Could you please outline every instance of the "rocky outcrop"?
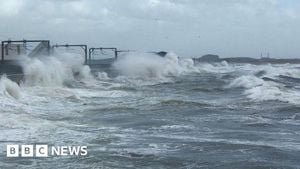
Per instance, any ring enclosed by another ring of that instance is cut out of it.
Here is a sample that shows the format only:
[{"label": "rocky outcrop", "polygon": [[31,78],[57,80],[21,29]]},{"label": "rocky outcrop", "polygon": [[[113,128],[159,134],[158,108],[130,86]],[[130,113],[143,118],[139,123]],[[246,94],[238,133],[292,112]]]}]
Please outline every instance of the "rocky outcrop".
[{"label": "rocky outcrop", "polygon": [[206,55],[205,55],[199,58],[195,58],[194,60],[196,61],[203,62],[216,62],[220,61],[220,57],[218,55],[208,54]]}]

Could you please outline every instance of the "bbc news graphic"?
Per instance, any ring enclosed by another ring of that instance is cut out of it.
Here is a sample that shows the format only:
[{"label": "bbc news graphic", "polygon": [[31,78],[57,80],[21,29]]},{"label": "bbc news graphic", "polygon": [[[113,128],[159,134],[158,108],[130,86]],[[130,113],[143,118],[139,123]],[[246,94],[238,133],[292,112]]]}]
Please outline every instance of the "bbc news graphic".
[{"label": "bbc news graphic", "polygon": [[0,0],[0,169],[203,169],[295,169],[300,168],[300,0]]},{"label": "bbc news graphic", "polygon": [[61,156],[85,156],[89,153],[87,151],[87,146],[58,146],[38,145],[7,145],[7,157],[42,157]]}]

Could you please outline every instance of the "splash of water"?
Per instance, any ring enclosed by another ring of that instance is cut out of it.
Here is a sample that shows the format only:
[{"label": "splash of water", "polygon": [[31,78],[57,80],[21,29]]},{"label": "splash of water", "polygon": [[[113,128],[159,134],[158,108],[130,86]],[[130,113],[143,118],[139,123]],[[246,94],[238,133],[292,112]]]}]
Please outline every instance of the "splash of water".
[{"label": "splash of water", "polygon": [[89,79],[93,79],[90,68],[82,63],[84,63],[83,58],[79,55],[67,53],[64,53],[60,55],[55,55],[47,57],[43,57],[35,58],[24,57],[20,62],[23,68],[24,76],[24,86],[62,86],[70,84],[76,80],[80,80],[85,81]]},{"label": "splash of water", "polygon": [[[279,65],[281,66],[273,65],[247,65],[239,68],[242,73],[242,75],[231,81],[227,87],[232,88],[244,88],[244,94],[250,99],[254,101],[277,101],[286,102],[294,104],[300,104],[300,95],[299,91],[292,88],[287,88],[284,83],[279,80],[277,80],[280,75],[287,75],[290,77],[298,77],[300,73],[300,70],[296,67],[289,65]],[[259,72],[265,72],[261,77],[254,76]],[[246,70],[252,70],[249,75],[244,75]],[[264,78],[270,78],[275,80],[264,80]]]},{"label": "splash of water", "polygon": [[169,52],[165,57],[161,57],[157,55],[153,54],[145,53],[131,53],[120,58],[113,64],[113,68],[122,75],[129,77],[155,78],[164,78],[170,76],[178,76],[185,72],[197,71],[197,69],[194,65],[192,59],[179,59],[177,55],[171,52]]},{"label": "splash of water", "polygon": [[262,85],[265,83],[264,80],[261,79],[256,77],[257,76],[249,75],[245,75],[241,76],[233,80],[228,86],[229,88],[236,87],[240,87],[248,89],[251,88]]},{"label": "splash of water", "polygon": [[21,95],[21,90],[17,83],[14,82],[9,79],[8,79],[5,75],[0,77],[0,95],[5,96],[14,97],[12,98],[19,99]]}]

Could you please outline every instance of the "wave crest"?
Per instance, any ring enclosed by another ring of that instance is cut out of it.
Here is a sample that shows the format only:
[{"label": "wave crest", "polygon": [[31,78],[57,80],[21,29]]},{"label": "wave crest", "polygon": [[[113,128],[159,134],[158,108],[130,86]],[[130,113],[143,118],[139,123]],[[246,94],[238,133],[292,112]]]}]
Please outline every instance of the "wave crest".
[{"label": "wave crest", "polygon": [[8,79],[5,75],[0,77],[0,95],[5,96],[10,96],[16,99],[19,99],[21,95],[21,90],[17,83],[14,82],[9,79]]},{"label": "wave crest", "polygon": [[148,53],[132,53],[119,58],[113,65],[113,68],[121,75],[129,77],[155,78],[164,78],[170,76],[177,76],[185,72],[198,71],[195,67],[192,59],[179,59],[177,55],[169,51],[165,57],[161,57],[157,55]]},{"label": "wave crest", "polygon": [[23,68],[24,76],[24,84],[27,86],[62,86],[66,84],[70,83],[77,79],[78,80],[85,80],[92,79],[91,71],[89,67],[85,65],[83,65],[84,61],[81,55],[65,53],[61,55],[54,55],[49,57],[31,58],[27,57],[22,60],[21,64]]}]

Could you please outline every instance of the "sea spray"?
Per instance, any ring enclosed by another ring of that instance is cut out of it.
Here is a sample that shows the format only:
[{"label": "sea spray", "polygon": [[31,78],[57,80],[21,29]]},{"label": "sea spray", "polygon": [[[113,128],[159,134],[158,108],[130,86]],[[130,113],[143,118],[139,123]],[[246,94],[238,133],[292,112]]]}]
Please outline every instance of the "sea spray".
[{"label": "sea spray", "polygon": [[171,52],[167,53],[166,57],[162,57],[158,55],[147,53],[141,53],[135,52],[137,53],[132,53],[125,55],[121,57],[113,64],[113,68],[121,75],[131,77],[139,77],[147,79],[148,78],[159,78],[163,79],[170,76],[178,76],[185,72],[199,71],[194,65],[192,59],[180,59],[175,53]]},{"label": "sea spray", "polygon": [[111,78],[109,78],[107,73],[105,72],[98,72],[96,78],[99,80],[108,80]]},{"label": "sea spray", "polygon": [[132,53],[119,58],[113,65],[113,68],[118,71],[118,73],[125,76],[136,77],[158,77],[162,76],[162,69],[164,69],[164,58],[161,57],[156,55],[150,54],[149,54]]},{"label": "sea spray", "polygon": [[9,79],[8,79],[5,75],[0,77],[0,95],[9,96],[10,96],[16,99],[19,99],[21,95],[21,90],[17,83],[14,82]]},{"label": "sea spray", "polygon": [[199,72],[214,73],[223,73],[234,72],[236,69],[233,65],[229,64],[225,61],[223,61],[219,63],[196,63],[196,67],[197,67]]},{"label": "sea spray", "polygon": [[88,79],[92,79],[92,76],[90,72],[90,67],[83,65],[84,61],[82,56],[74,54],[66,53],[62,53],[64,54],[33,58],[25,57],[20,61],[23,68],[24,76],[24,86],[61,86],[70,84],[76,80]]}]

